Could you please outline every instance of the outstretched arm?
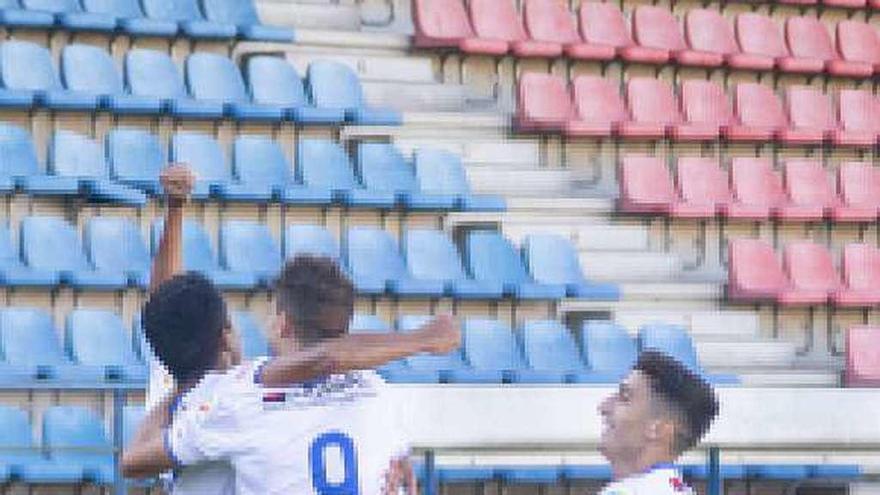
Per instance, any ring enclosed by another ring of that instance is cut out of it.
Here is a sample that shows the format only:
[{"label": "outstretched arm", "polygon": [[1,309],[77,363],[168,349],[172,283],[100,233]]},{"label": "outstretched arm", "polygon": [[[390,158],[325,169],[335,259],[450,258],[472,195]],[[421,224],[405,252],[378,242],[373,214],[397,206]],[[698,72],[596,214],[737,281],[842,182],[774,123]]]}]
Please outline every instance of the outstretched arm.
[{"label": "outstretched arm", "polygon": [[193,185],[193,176],[187,167],[180,165],[174,165],[167,168],[161,176],[161,182],[165,193],[166,209],[164,220],[163,234],[151,269],[150,288],[151,293],[157,289],[162,283],[181,271],[182,265],[182,230],[184,206],[186,202]]}]

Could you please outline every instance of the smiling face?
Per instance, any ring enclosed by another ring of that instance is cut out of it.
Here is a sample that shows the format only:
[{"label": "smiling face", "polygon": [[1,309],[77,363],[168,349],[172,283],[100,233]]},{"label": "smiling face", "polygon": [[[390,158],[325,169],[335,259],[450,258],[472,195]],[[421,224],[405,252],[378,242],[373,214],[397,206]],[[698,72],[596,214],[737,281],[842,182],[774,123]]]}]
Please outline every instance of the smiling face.
[{"label": "smiling face", "polygon": [[598,408],[603,421],[603,428],[600,439],[599,450],[610,462],[620,461],[627,462],[638,458],[647,443],[656,440],[658,432],[658,420],[655,416],[651,394],[653,393],[647,377],[638,370],[633,370],[620,384],[617,392],[604,400]]}]

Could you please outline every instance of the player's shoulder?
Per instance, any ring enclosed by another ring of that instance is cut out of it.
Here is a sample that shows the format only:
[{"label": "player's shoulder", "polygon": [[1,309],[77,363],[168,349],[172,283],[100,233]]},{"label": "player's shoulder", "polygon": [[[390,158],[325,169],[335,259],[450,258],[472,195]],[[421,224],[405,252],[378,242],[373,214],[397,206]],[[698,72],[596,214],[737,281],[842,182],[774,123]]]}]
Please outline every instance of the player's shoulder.
[{"label": "player's shoulder", "polygon": [[691,495],[695,492],[685,483],[677,470],[668,468],[654,470],[609,484],[600,495]]}]

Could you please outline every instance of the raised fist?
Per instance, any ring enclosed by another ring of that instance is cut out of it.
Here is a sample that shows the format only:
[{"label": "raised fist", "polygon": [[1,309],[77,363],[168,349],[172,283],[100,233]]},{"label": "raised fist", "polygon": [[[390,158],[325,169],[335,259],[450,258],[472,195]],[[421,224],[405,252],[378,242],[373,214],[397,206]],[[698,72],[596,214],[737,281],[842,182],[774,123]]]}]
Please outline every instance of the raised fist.
[{"label": "raised fist", "polygon": [[442,315],[437,317],[420,329],[425,347],[425,352],[436,354],[445,354],[457,350],[461,344],[461,330],[458,320],[448,315]]},{"label": "raised fist", "polygon": [[193,187],[194,181],[194,177],[187,166],[175,164],[168,167],[162,172],[160,179],[166,198],[172,201],[182,202],[186,201]]}]

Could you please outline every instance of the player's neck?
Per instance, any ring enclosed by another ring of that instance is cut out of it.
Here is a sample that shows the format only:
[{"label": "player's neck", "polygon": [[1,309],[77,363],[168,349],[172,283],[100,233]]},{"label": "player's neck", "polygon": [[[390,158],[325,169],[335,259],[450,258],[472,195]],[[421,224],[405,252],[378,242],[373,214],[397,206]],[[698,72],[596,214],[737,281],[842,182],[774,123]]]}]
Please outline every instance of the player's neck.
[{"label": "player's neck", "polygon": [[611,463],[615,481],[647,473],[659,465],[671,465],[675,459],[669,453],[648,446],[631,459],[622,460],[616,460]]}]

